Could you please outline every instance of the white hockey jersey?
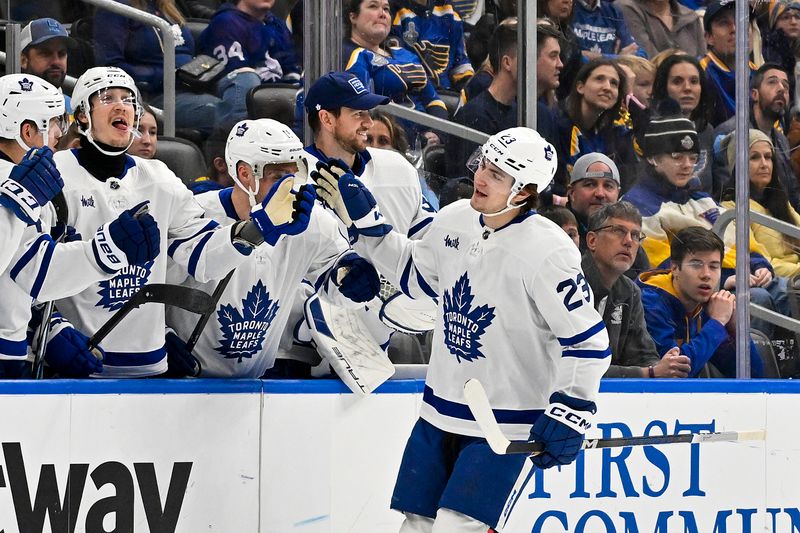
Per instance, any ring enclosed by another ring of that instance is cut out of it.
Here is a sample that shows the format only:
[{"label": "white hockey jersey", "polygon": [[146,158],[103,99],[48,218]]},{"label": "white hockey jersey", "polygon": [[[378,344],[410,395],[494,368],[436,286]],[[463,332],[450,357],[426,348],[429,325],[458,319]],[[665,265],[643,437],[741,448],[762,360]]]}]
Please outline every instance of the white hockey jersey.
[{"label": "white hockey jersey", "polygon": [[463,398],[463,385],[469,378],[478,378],[486,389],[495,414],[509,438],[527,439],[533,422],[548,404],[551,393],[559,391],[578,398],[594,400],[598,392],[600,380],[610,363],[608,336],[600,315],[594,310],[592,293],[581,270],[579,249],[556,224],[532,212],[520,216],[497,232],[483,225],[481,215],[471,208],[468,200],[461,200],[440,210],[428,233],[418,242],[394,232],[380,238],[360,236],[354,248],[375,263],[377,268],[409,296],[438,296],[439,308],[420,416],[442,430],[463,435],[482,436]]},{"label": "white hockey jersey", "polygon": [[[344,305],[348,302],[328,280],[328,273],[343,254],[353,254],[346,239],[339,232],[338,219],[317,205],[312,212],[308,228],[299,235],[282,237],[274,247],[265,243],[257,247],[245,261],[236,268],[193,352],[202,364],[202,377],[217,377],[258,378],[267,370],[273,366],[281,336],[288,322],[293,301],[304,278],[321,287],[334,302]],[[227,225],[239,220],[231,201],[232,187],[224,190],[207,192],[194,197],[205,210],[205,216],[223,225]],[[176,308],[168,308],[167,323],[184,341],[188,339],[198,321],[198,316]],[[182,284],[213,294],[218,282],[202,283],[189,277],[184,266],[172,263],[167,274],[169,283]]]},{"label": "white hockey jersey", "polygon": [[[5,271],[23,237],[23,233],[28,224],[21,220],[10,210],[0,205],[0,272]],[[13,163],[4,159],[0,159],[0,179],[4,179],[8,178],[14,165]]]},{"label": "white hockey jersey", "polygon": [[[369,148],[358,154],[352,169],[354,173],[370,190],[381,207],[381,212],[394,230],[413,239],[419,239],[427,232],[435,215],[435,211],[423,196],[416,169],[399,153],[391,150]],[[378,314],[381,305],[369,305],[360,316],[364,323],[377,342],[386,348],[394,331],[380,321]],[[306,158],[309,170],[315,170],[317,160],[327,163],[328,159],[314,144],[306,148]],[[348,230],[340,223],[343,233]]]},{"label": "white hockey jersey", "polygon": [[[102,281],[71,297],[57,301],[57,308],[76,328],[91,336],[144,284],[165,282],[168,257],[185,267],[189,274],[202,281],[219,279],[246,258],[232,245],[229,229],[220,227],[216,222],[203,218],[203,211],[191,193],[167,166],[159,161],[126,156],[126,166],[121,178],[112,177],[103,182],[97,179],[78,163],[77,150],[56,152],[54,159],[65,180],[64,195],[69,209],[69,224],[84,236],[92,235],[103,224],[115,218],[123,211],[148,199],[150,213],[158,224],[161,241],[161,252],[155,260],[144,266],[126,267],[111,279]],[[130,313],[101,343],[106,355],[102,377],[131,377],[155,375],[165,372],[167,365],[164,343],[165,311],[161,304],[146,304]]]}]

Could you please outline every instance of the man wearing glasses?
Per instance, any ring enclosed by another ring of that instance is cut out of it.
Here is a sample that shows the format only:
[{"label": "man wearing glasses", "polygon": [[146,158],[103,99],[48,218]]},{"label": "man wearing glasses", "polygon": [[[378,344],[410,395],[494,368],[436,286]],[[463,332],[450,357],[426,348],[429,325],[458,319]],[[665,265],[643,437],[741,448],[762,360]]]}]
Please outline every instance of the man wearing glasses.
[{"label": "man wearing glasses", "polygon": [[690,370],[690,361],[676,346],[658,352],[654,343],[647,330],[639,287],[623,274],[630,269],[644,236],[641,231],[641,216],[634,206],[626,201],[601,206],[589,219],[589,230],[586,236],[587,250],[583,255],[581,266],[595,297],[594,305],[602,317],[609,335],[609,342],[612,353],[611,365],[603,377],[625,377],[652,378],[659,377],[686,378]]},{"label": "man wearing glasses", "polygon": [[[681,353],[691,360],[690,377],[697,377],[703,367],[711,363],[711,377],[736,377],[735,316],[736,298],[731,292],[719,289],[723,261],[724,245],[721,239],[708,229],[696,226],[681,230],[674,236],[671,246],[671,265],[669,270],[657,270],[641,275],[639,282],[647,327],[659,351],[664,351],[679,347]],[[751,377],[763,377],[763,364],[751,339]]]}]

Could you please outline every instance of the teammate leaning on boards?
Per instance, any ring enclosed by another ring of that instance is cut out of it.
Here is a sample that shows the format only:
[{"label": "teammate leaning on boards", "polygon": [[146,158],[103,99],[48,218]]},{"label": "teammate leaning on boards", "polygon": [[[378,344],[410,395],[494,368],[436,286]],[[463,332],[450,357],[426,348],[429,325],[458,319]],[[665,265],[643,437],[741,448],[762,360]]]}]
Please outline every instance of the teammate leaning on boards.
[{"label": "teammate leaning on boards", "polygon": [[[138,91],[132,79],[121,69],[110,67],[96,67],[86,71],[77,81],[73,94],[75,117],[82,129],[80,149],[60,152],[54,158],[60,170],[71,177],[63,188],[69,210],[69,223],[80,233],[90,233],[125,210],[134,211],[145,204],[158,225],[158,237],[140,239],[141,252],[153,249],[158,253],[154,260],[140,266],[123,268],[113,279],[94,284],[87,289],[59,302],[59,310],[79,329],[92,334],[144,283],[161,283],[165,282],[168,257],[185,267],[190,275],[201,281],[221,278],[244,261],[256,245],[265,240],[272,243],[283,234],[295,234],[303,231],[308,222],[308,211],[302,217],[280,207],[297,201],[309,211],[315,197],[313,192],[306,197],[269,195],[266,201],[253,207],[252,220],[223,228],[213,221],[202,217],[203,211],[180,180],[161,162],[126,155],[141,113]],[[125,320],[125,326],[113,330],[102,343],[106,353],[103,377],[131,377],[157,375],[166,371],[167,362],[163,336],[165,317],[163,306],[145,306],[132,312]]]},{"label": "teammate leaning on boards", "polygon": [[[235,270],[198,342],[195,352],[205,377],[259,377],[274,364],[277,348],[301,283],[307,280],[341,306],[371,300],[377,293],[380,286],[378,275],[372,265],[352,251],[339,230],[338,220],[331,214],[319,208],[314,214],[306,231],[296,238],[279,240],[274,246],[262,244]],[[227,140],[226,161],[237,185],[226,189],[204,193],[195,197],[205,211],[205,216],[223,225],[249,218],[251,206],[261,202],[275,186],[290,188],[294,185],[305,187],[306,178],[303,145],[289,127],[270,119],[241,121],[233,127]],[[176,308],[168,308],[167,321],[177,334],[167,334],[168,351],[187,349],[183,341],[189,338],[198,320],[198,316]],[[183,284],[213,293],[217,282],[204,283],[191,279],[183,265],[171,263],[168,275],[169,282]]]},{"label": "teammate leaning on boards", "polygon": [[335,181],[320,180],[318,192],[358,236],[355,249],[373,261],[378,269],[413,295],[423,296],[433,292],[439,296],[439,309],[420,417],[408,441],[391,504],[406,515],[401,533],[441,531],[484,532],[490,527],[500,531],[532,466],[526,458],[493,455],[463,400],[463,385],[470,377],[484,381],[496,416],[512,439],[535,439],[546,443],[546,453],[531,460],[540,469],[574,461],[593,413],[600,380],[610,361],[608,336],[580,267],[580,255],[574,244],[558,226],[531,211],[538,201],[538,191],[549,185],[556,168],[556,150],[529,128],[510,128],[490,137],[472,164],[475,169],[473,197],[445,206],[421,241],[411,241],[388,226],[369,190],[350,173]]},{"label": "teammate leaning on boards", "polygon": [[[80,242],[80,236],[71,235],[71,243],[57,243],[49,236],[50,224],[35,216],[25,230],[22,245],[13,247],[9,250],[13,255],[8,267],[0,276],[0,356],[6,377],[19,377],[27,374],[28,342],[26,338],[33,300],[47,301],[72,295],[97,281],[110,278],[120,268],[133,261],[129,254],[136,246],[132,239],[136,232],[146,231],[149,225],[156,226],[152,218],[116,220],[96,232],[91,240]],[[64,102],[62,93],[47,82],[29,74],[13,74],[0,78],[0,114],[3,118],[0,130],[0,167],[12,169],[11,163],[24,163],[25,153],[34,148],[44,147],[37,156],[42,161],[51,161],[50,147],[54,147],[62,134]],[[55,318],[45,358],[52,369],[64,376],[79,377],[102,370],[102,364],[88,351],[85,336]],[[101,244],[110,239],[121,253],[119,264],[107,268]],[[46,203],[42,212],[44,220],[51,220],[51,205]],[[58,176],[55,166],[50,166],[48,171]],[[56,230],[63,234],[67,229],[59,225]]]}]

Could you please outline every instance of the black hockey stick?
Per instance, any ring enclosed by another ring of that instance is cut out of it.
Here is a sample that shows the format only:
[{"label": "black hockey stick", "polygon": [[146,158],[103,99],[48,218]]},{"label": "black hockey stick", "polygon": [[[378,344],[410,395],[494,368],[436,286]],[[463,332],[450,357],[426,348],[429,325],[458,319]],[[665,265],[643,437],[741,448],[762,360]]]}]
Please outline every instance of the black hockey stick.
[{"label": "black hockey stick", "polygon": [[[513,454],[519,454],[538,455],[544,451],[544,443],[534,441],[525,441],[511,442],[503,433],[493,413],[483,386],[477,379],[471,379],[464,384],[464,393],[468,406],[493,452],[500,455]],[[581,448],[588,449],[680,443],[733,442],[742,441],[765,440],[765,430],[755,430],[753,431],[739,431],[708,433],[692,433],[673,435],[642,436],[602,439],[585,439]]]},{"label": "black hockey stick", "polygon": [[[52,300],[47,302],[43,311],[42,319],[37,338],[38,345],[32,368],[33,379],[42,379],[43,373],[43,364],[46,347],[50,331],[50,322],[55,304]],[[62,225],[62,232],[58,237],[57,242],[62,242],[67,235],[68,215],[69,211],[62,189],[52,198],[51,202],[55,210],[57,224]]]},{"label": "black hockey stick", "polygon": [[144,286],[131,297],[89,340],[89,349],[94,350],[102,341],[119,323],[122,319],[134,309],[146,303],[159,303],[180,308],[196,314],[202,314],[210,312],[214,307],[214,303],[209,295],[203,291],[178,285],[160,284],[149,284]]}]

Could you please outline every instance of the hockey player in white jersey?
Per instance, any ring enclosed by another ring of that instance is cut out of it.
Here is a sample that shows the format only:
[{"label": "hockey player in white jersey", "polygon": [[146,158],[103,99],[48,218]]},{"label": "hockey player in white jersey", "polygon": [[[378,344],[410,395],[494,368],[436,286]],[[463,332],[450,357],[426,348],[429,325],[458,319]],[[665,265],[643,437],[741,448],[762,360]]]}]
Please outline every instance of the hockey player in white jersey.
[{"label": "hockey player in white jersey", "polygon": [[[257,247],[244,263],[235,269],[193,351],[200,363],[201,377],[231,377],[258,378],[273,366],[278,346],[301,282],[307,281],[326,294],[331,301],[344,305],[353,305],[373,299],[380,287],[378,275],[373,266],[350,249],[348,241],[340,234],[338,218],[324,210],[318,210],[301,236],[283,239],[273,246],[263,244]],[[259,204],[272,189],[292,187],[296,175],[302,166],[302,177],[296,185],[301,188],[306,187],[303,145],[289,127],[270,119],[240,121],[231,130],[226,147],[226,163],[236,185],[226,189],[204,193],[195,197],[205,211],[205,216],[226,225],[248,218],[252,205]],[[177,308],[169,308],[167,314],[167,324],[176,331],[167,335],[167,348],[170,352],[186,350],[185,340],[189,339],[198,321],[198,316]],[[215,292],[216,282],[202,283],[189,277],[184,266],[172,263],[167,281],[200,289],[210,294]],[[191,355],[183,352],[174,359],[186,359]]]},{"label": "hockey player in white jersey", "polygon": [[[418,239],[428,230],[435,211],[423,196],[416,169],[400,154],[391,150],[367,148],[367,133],[373,123],[368,110],[387,103],[389,98],[372,93],[354,74],[347,72],[332,72],[320,77],[309,89],[304,101],[310,126],[314,133],[314,143],[305,149],[309,172],[317,171],[330,172],[330,165],[353,171],[373,192],[380,202],[386,217],[396,230],[413,239]],[[380,306],[371,306],[356,313],[378,344],[386,350],[394,329],[384,324],[379,317]]]},{"label": "hockey player in white jersey", "polygon": [[[21,245],[11,249],[13,256],[8,267],[0,276],[0,357],[6,377],[25,377],[29,368],[27,330],[32,315],[31,308],[34,298],[46,301],[75,294],[92,283],[113,276],[94,256],[102,247],[97,244],[110,237],[124,254],[118,268],[122,268],[131,254],[138,248],[138,244],[129,238],[129,234],[145,232],[150,228],[158,234],[152,217],[115,221],[86,242],[56,243],[48,233],[51,227],[37,216],[25,229]],[[64,100],[60,91],[44,80],[25,74],[12,74],[0,78],[0,169],[9,169],[14,162],[25,166],[26,152],[36,149],[42,150],[42,160],[51,160],[50,148],[55,146],[63,129]],[[55,317],[45,357],[53,371],[68,377],[83,377],[102,370],[102,363],[87,349],[87,338]],[[43,206],[44,219],[52,206],[47,204]],[[65,234],[67,229],[58,225],[57,230]],[[72,240],[81,238],[73,234]],[[153,258],[147,256],[142,262]]]},{"label": "hockey player in white jersey", "polygon": [[[315,198],[313,190],[297,195],[272,196],[252,208],[252,220],[225,227],[203,217],[203,210],[180,180],[160,161],[128,156],[125,152],[132,142],[141,110],[136,86],[130,76],[120,69],[112,67],[96,67],[88,70],[77,80],[72,99],[81,134],[80,149],[58,152],[54,158],[61,172],[69,177],[65,184],[64,193],[69,210],[69,223],[81,234],[90,234],[99,226],[106,224],[122,211],[137,208],[144,202],[158,225],[161,248],[157,257],[142,266],[126,267],[112,279],[100,282],[73,296],[58,302],[61,313],[78,328],[90,334],[96,332],[145,283],[165,283],[168,258],[184,266],[191,276],[201,281],[220,279],[246,259],[256,245],[265,240],[273,245],[281,236],[301,233],[307,225]],[[162,305],[150,305],[132,311],[121,326],[111,331],[102,343],[106,353],[102,377],[135,377],[157,375],[167,370],[167,358],[164,346],[165,312]],[[290,208],[295,201],[299,205],[295,211]]]},{"label": "hockey player in white jersey", "polygon": [[[474,191],[471,199],[458,201],[441,209],[427,234],[417,242],[391,229],[370,192],[350,173],[336,181],[320,180],[318,192],[359,237],[354,247],[411,296],[439,295],[439,308],[420,416],[407,443],[391,505],[407,515],[400,532],[485,532],[490,528],[500,531],[534,465],[541,468],[573,462],[580,449],[585,428],[594,413],[600,379],[611,361],[607,332],[592,303],[592,293],[580,269],[580,255],[571,240],[558,226],[533,212],[539,192],[549,184],[556,169],[556,151],[532,129],[514,127],[492,136],[482,147],[474,177]],[[472,377],[483,382],[498,420],[510,439],[534,439],[545,444],[545,453],[531,458],[493,454],[464,401],[463,386]]]}]

